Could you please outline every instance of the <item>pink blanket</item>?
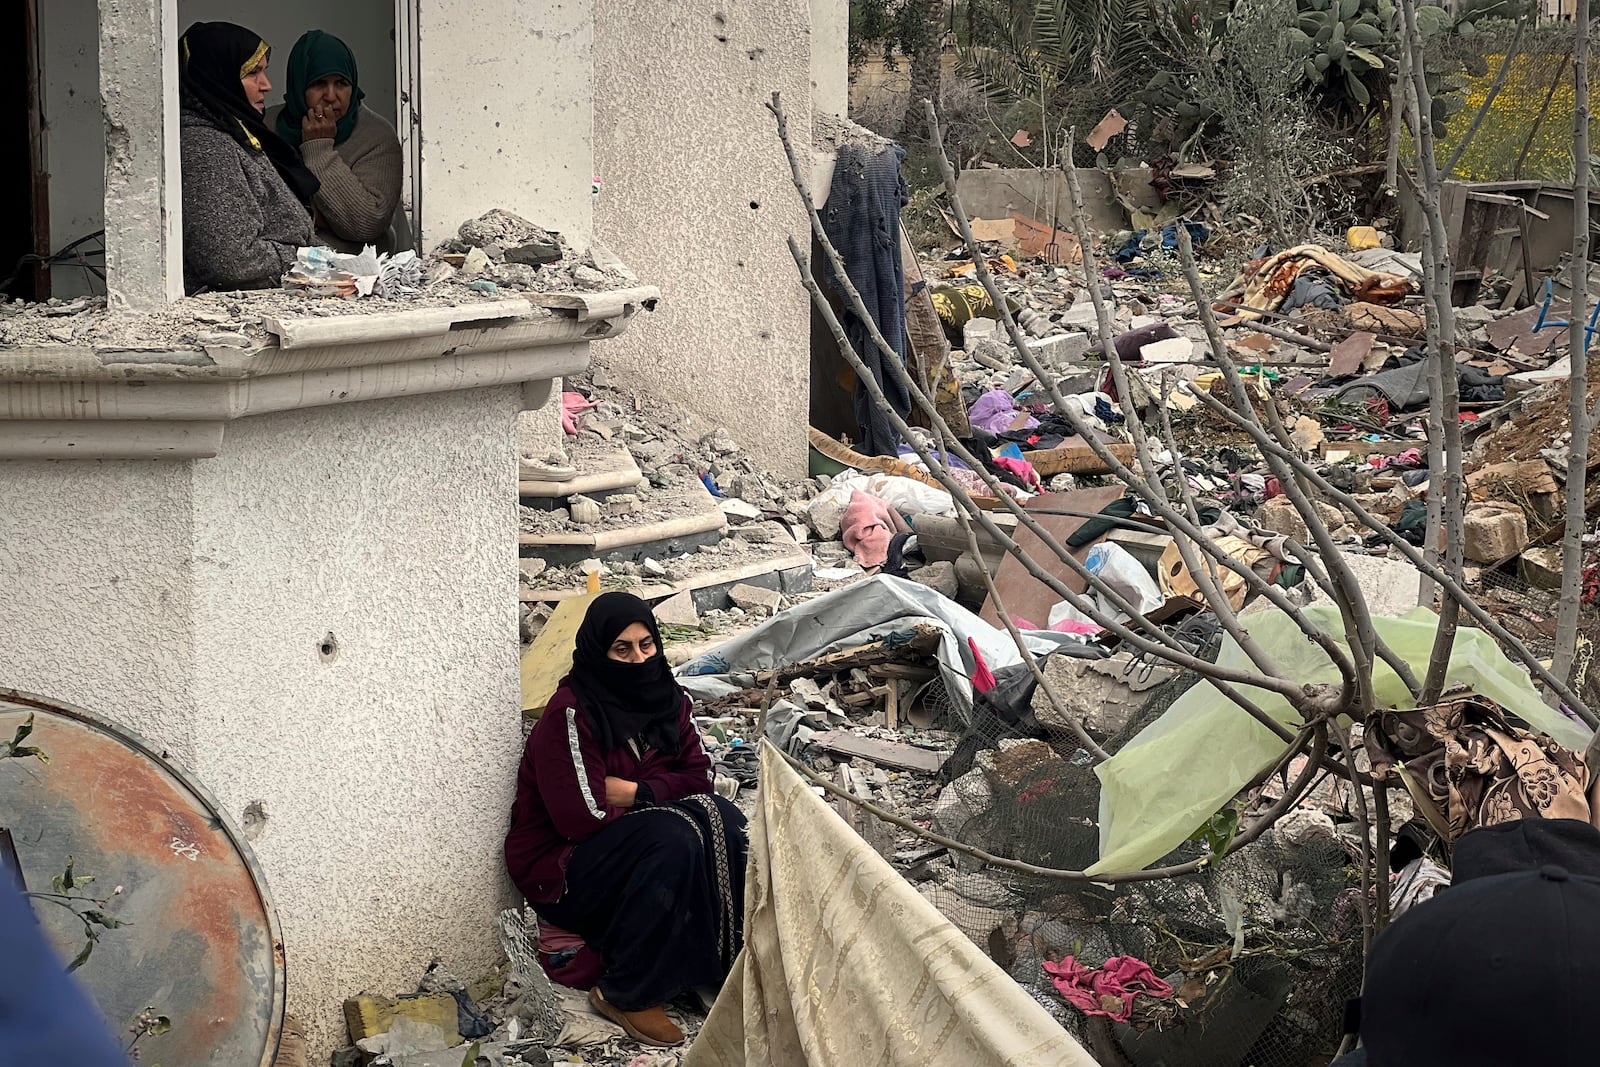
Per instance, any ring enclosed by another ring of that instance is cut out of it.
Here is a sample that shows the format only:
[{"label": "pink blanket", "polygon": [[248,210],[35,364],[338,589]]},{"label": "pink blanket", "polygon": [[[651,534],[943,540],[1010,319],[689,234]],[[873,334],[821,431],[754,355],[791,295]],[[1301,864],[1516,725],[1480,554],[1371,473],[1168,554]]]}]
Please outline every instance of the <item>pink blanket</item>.
[{"label": "pink blanket", "polygon": [[885,502],[856,489],[845,509],[841,521],[842,541],[864,569],[881,566],[887,561],[889,546],[898,525],[893,509]]}]

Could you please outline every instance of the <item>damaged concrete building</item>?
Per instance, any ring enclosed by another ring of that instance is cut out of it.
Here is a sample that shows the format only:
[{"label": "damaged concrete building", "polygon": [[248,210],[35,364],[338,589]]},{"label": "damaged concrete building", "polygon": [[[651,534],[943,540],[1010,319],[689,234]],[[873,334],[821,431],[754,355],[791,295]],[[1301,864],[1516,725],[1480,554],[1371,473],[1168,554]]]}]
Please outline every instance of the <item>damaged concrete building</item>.
[{"label": "damaged concrete building", "polygon": [[[279,4],[265,10],[225,0],[27,0],[15,37],[29,80],[31,165],[6,217],[5,253],[49,253],[103,228],[103,285],[70,254],[31,271],[29,292],[76,321],[0,347],[0,685],[82,707],[143,737],[205,783],[236,823],[251,806],[255,849],[282,923],[289,1009],[307,1024],[314,1049],[335,1046],[343,997],[399,985],[437,955],[467,973],[497,957],[494,915],[511,897],[499,851],[520,747],[514,425],[521,411],[548,409],[562,377],[601,362],[715,426],[728,426],[774,471],[804,471],[810,313],[782,240],[806,228],[764,103],[778,89],[792,117],[845,111],[845,6],[838,0],[647,5],[621,0]],[[406,158],[402,221],[426,251],[490,208],[507,208],[559,233],[573,249],[624,264],[636,282],[559,301],[527,299],[348,315],[297,315],[283,304],[183,300],[175,44],[197,18],[249,24],[284,53],[301,30],[318,25],[345,36],[361,57],[369,105],[395,119]],[[84,314],[74,299],[104,290],[109,308]]]}]

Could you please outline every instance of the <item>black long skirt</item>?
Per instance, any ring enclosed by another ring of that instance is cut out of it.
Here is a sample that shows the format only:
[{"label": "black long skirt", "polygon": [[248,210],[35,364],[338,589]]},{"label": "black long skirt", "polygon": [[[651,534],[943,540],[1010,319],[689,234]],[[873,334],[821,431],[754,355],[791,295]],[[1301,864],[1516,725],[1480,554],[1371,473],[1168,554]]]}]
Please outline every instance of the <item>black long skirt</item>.
[{"label": "black long skirt", "polygon": [[569,863],[563,895],[556,903],[535,905],[539,916],[582,937],[601,957],[606,967],[598,985],[604,998],[622,1010],[635,1011],[662,1004],[694,988],[721,985],[742,945],[744,878],[748,847],[746,820],[735,806],[720,796],[701,793],[669,804],[634,809],[576,847]]}]

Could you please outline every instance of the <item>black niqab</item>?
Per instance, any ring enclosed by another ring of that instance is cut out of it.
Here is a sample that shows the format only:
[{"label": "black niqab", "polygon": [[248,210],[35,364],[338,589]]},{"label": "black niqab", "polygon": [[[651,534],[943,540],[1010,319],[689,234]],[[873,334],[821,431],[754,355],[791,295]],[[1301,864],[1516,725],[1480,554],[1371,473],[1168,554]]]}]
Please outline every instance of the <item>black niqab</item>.
[{"label": "black niqab", "polygon": [[190,26],[179,42],[180,89],[185,102],[202,110],[231,133],[246,150],[265,153],[293,193],[308,205],[321,184],[304,163],[297,149],[266,125],[263,116],[250,103],[242,84],[243,76],[268,48],[259,34],[228,22],[196,22]]},{"label": "black niqab", "polygon": [[[640,747],[668,751],[679,746],[679,721],[684,695],[671,672],[663,650],[658,626],[648,603],[626,592],[608,592],[598,597],[590,606],[576,636],[572,671],[565,682],[574,689],[602,747],[610,751],[636,739]],[[641,664],[614,660],[606,654],[618,635],[634,623],[645,623],[655,641],[656,652]]]}]

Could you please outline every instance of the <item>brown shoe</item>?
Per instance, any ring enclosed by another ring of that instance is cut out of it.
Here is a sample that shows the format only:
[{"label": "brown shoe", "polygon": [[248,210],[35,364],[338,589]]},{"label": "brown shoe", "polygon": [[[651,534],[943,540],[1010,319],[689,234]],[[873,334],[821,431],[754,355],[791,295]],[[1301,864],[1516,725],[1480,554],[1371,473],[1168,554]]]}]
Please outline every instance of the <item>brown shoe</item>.
[{"label": "brown shoe", "polygon": [[600,1014],[623,1028],[634,1040],[646,1045],[658,1047],[668,1047],[681,1044],[686,1036],[659,1005],[638,1011],[625,1011],[606,1001],[597,986],[590,990],[588,997],[590,1005]]}]

